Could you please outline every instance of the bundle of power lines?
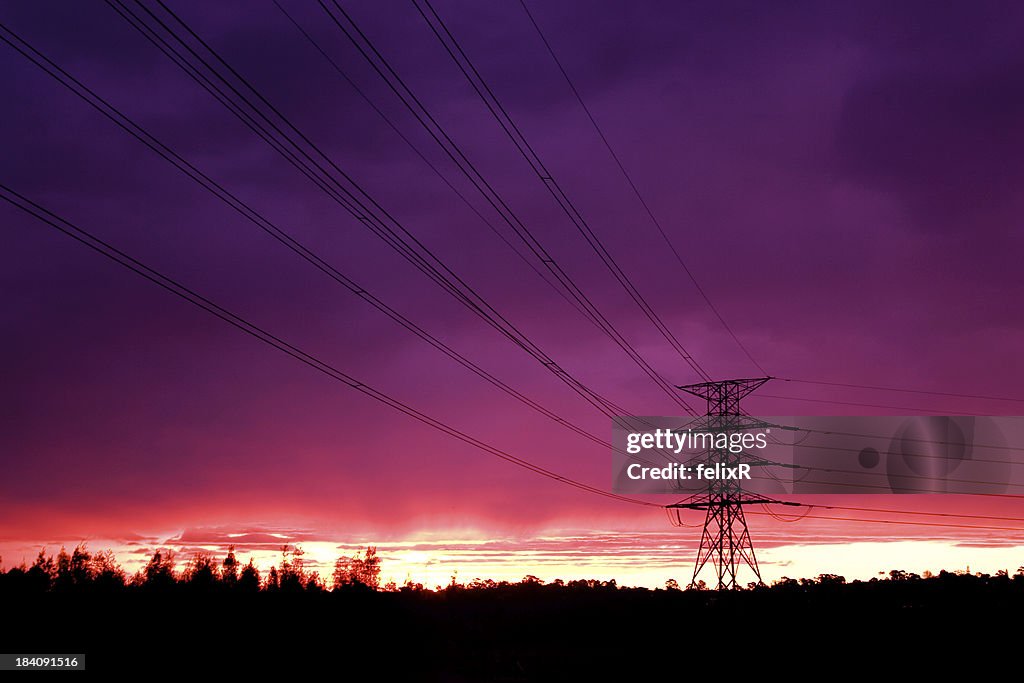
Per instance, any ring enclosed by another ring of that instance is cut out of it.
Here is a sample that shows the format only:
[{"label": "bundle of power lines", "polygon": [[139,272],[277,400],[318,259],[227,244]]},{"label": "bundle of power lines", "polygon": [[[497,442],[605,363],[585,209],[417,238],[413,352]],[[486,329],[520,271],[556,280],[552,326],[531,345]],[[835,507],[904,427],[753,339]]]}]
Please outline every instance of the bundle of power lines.
[{"label": "bundle of power lines", "polygon": [[[586,384],[545,351],[370,194],[328,154],[163,2],[152,4],[106,0],[111,9],[327,197],[440,288],[605,417],[630,416],[632,412]],[[481,213],[376,104],[352,80],[319,42],[280,4],[283,22],[292,26],[477,217],[562,298],[624,353],[644,376],[689,416],[699,413],[626,337],[545,247],[542,235],[519,216],[337,1],[318,1],[337,32],[352,44],[513,235],[512,240]],[[0,39],[27,60],[298,257],[426,343],[503,393],[590,442],[611,450],[611,444],[493,374],[387,304],[148,131],[7,26],[0,24]],[[17,208],[186,301],[298,361],[430,427],[504,461],[588,493],[635,505],[661,507],[656,503],[615,494],[562,475],[486,442],[380,391],[155,270],[5,184],[0,184],[0,197]],[[711,376],[678,339],[595,232],[429,1],[413,0],[416,9],[506,135],[583,240],[659,335],[702,381]],[[704,302],[751,364],[764,374],[769,374],[740,340],[686,264],[569,75],[540,26],[523,1],[526,16],[650,222]],[[1022,517],[944,513],[867,507],[805,504],[804,518],[964,529],[1024,531],[1022,526],[964,524],[954,521],[928,522],[908,516],[1024,523]],[[792,384],[1020,403],[1024,399],[806,379],[782,378]],[[762,398],[944,413],[927,408],[763,394]],[[814,514],[813,508],[899,516],[895,519]],[[977,494],[1020,499],[1024,494]],[[765,509],[781,521],[796,521]]]}]

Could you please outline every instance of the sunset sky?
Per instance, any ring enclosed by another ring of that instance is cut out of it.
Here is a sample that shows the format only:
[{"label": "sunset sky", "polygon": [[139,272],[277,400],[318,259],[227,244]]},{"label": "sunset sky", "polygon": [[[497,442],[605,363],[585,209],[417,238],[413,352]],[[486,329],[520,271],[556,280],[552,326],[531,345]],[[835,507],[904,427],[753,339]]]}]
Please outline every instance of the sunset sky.
[{"label": "sunset sky", "polygon": [[[528,6],[633,180],[706,293],[755,359],[773,376],[1006,397],[1022,395],[1024,207],[1024,63],[1019,52],[1024,8],[1004,4],[569,2],[528,0]],[[353,391],[163,291],[9,205],[0,201],[0,357],[0,553],[6,568],[64,544],[113,549],[131,570],[157,547],[221,552],[229,543],[267,563],[283,543],[299,544],[322,574],[334,558],[369,543],[381,547],[384,577],[433,584],[481,578],[601,578],[652,586],[689,579],[700,528],[672,528],[663,511],[602,498],[517,468]],[[0,181],[143,262],[381,392],[531,462],[603,490],[611,489],[611,453],[505,395],[430,347],[269,237],[3,43],[0,68],[7,95],[0,111]],[[415,269],[311,183],[104,3],[5,3],[0,22],[145,129],[381,300],[522,393],[602,438],[611,439],[611,422]],[[680,410],[611,342],[560,297],[439,178],[325,60],[272,1],[169,4],[186,23],[386,210],[563,368],[636,415],[675,415]],[[701,298],[630,189],[518,2],[437,1],[432,4],[554,176],[637,288],[699,363],[715,378],[761,376]],[[615,282],[502,131],[411,3],[341,2],[384,57],[563,268],[657,371],[673,385],[700,381]],[[953,519],[961,525],[1019,527],[1020,532],[811,519],[786,524],[754,507],[748,520],[766,579],[831,572],[864,579],[891,569],[1015,569],[1024,563],[1024,522]],[[775,382],[743,403],[755,415],[1020,414],[1021,403]],[[399,129],[521,251],[526,251],[314,1],[280,3]],[[1022,498],[855,495],[806,502],[1024,518]]]}]

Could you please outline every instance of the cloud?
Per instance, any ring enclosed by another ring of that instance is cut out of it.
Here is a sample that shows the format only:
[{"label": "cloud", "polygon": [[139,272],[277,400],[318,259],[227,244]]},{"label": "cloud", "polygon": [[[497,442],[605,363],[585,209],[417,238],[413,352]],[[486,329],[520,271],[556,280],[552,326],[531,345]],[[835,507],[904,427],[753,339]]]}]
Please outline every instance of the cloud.
[{"label": "cloud", "polygon": [[[962,231],[969,225],[975,237],[987,237],[1007,231],[1013,226],[1000,217],[1000,210],[1017,200],[1017,190],[1024,173],[1019,161],[1024,151],[1024,136],[1018,123],[1024,115],[1024,62],[1013,61],[980,67],[967,73],[951,69],[898,73],[858,83],[846,97],[836,136],[838,163],[846,177],[900,198],[914,217],[917,228],[926,232]],[[979,220],[995,216],[998,220]]]}]

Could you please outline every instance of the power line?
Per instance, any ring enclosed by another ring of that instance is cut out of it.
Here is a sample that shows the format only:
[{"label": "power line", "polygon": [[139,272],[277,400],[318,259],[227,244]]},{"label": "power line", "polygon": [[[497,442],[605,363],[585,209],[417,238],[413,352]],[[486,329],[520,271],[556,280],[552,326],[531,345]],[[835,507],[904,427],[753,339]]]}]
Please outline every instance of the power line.
[{"label": "power line", "polygon": [[[791,482],[787,482],[777,476],[767,475],[750,474],[751,479],[771,480],[783,484],[789,483],[796,484],[809,484],[861,489],[873,489],[883,493],[890,494],[894,493],[892,487],[887,485],[842,481],[823,480],[802,478]],[[899,475],[898,479],[917,479],[947,481],[959,483],[1000,486],[1006,485],[1020,487],[1024,484],[1005,484],[1001,482],[962,480],[910,475]],[[1024,499],[1024,495],[987,492],[949,492],[923,491],[922,493],[937,495],[961,495],[994,497],[1014,499]],[[815,467],[811,466],[797,466],[790,468],[806,470],[810,472],[819,471],[828,473],[865,474],[879,476],[887,476],[883,473],[859,472],[848,470]]]},{"label": "power line", "polygon": [[[593,251],[657,330],[702,379],[709,379],[708,375],[679,341],[650,305],[604,245],[539,156],[451,32],[427,0],[414,0],[413,4],[500,126]],[[386,62],[374,48],[375,54],[386,67]],[[347,22],[359,31],[350,18],[346,15]],[[359,32],[360,36],[373,48],[363,34]],[[336,0],[332,0],[333,4],[340,9]],[[393,69],[387,68],[394,75]]]},{"label": "power line", "polygon": [[[334,280],[428,344],[513,398],[562,426],[595,443],[614,452],[623,452],[611,443],[561,416],[520,392],[482,368],[392,308],[318,256],[253,208],[189,162],[91,89],[52,61],[0,22],[0,39],[118,126],[256,226]],[[617,417],[627,421],[636,420],[638,424],[648,424],[643,420],[622,414]],[[652,466],[656,464],[639,458],[633,458]],[[657,453],[667,460],[668,456],[660,449]]]},{"label": "power line", "polygon": [[875,385],[869,385],[790,378],[777,378],[784,382],[828,386],[906,393],[962,398],[979,399],[983,400],[1024,403],[1024,398],[1003,397],[997,396],[939,391]]},{"label": "power line", "polygon": [[[865,407],[885,409],[907,410],[922,413],[941,415],[949,415],[951,411],[943,411],[905,406],[843,401],[827,399],[811,398],[764,394],[759,394],[756,398],[784,400],[824,404],[843,405],[858,407]],[[972,415],[977,416],[977,414],[969,413],[965,415]]]},{"label": "power line", "polygon": [[333,69],[353,90],[416,155],[491,231],[517,255],[522,262],[536,274],[555,292],[582,315],[585,320],[598,327],[577,302],[574,301],[531,261],[473,204],[401,130],[387,115],[359,86],[326,51],[277,0],[271,0],[274,4],[312,47],[324,58]]},{"label": "power line", "polygon": [[868,512],[909,515],[961,518],[1003,521],[1013,521],[1024,522],[1024,517],[1015,517],[969,514],[939,512],[899,510],[894,509],[848,506],[826,505],[812,504],[808,507],[835,510]]},{"label": "power line", "polygon": [[[147,267],[88,233],[60,218],[5,186],[0,185],[5,194],[2,199],[76,240],[198,307],[323,373],[432,427],[479,449],[552,479],[595,494],[636,504],[651,506],[655,504],[607,492],[559,475],[495,448],[439,421],[431,422],[432,418],[365,385],[244,320]],[[838,506],[815,506],[827,509],[848,509],[852,511],[873,511],[897,514],[929,514],[904,511],[863,508],[845,508]],[[917,523],[922,526],[956,526],[960,528],[999,529],[1023,531],[1022,529]],[[852,521],[902,523],[894,520],[866,520],[848,518]],[[840,517],[814,517],[824,519],[847,519]],[[992,518],[1014,520],[1018,518]],[[485,447],[494,448],[493,452]]]},{"label": "power line", "polygon": [[[892,486],[881,484],[869,484],[856,482],[823,480],[802,478],[789,482],[767,471],[764,476],[750,473],[750,478],[775,481],[781,484],[811,484],[852,488],[871,488],[889,493],[893,492]],[[985,480],[962,479],[954,477],[907,474],[891,475],[898,480],[915,480],[945,482],[957,484],[970,484],[999,487],[1024,487],[1023,483],[1004,482]],[[794,470],[803,470],[809,473],[816,472],[839,474],[848,474],[860,476],[891,477],[888,472],[862,471],[809,465],[773,463]],[[1024,495],[1003,494],[979,492],[953,491],[944,493],[958,495],[985,495],[1016,498],[1024,498]],[[855,449],[839,448],[809,445],[805,448],[854,451]],[[1024,463],[1015,463],[1004,461],[996,461],[1011,465],[1024,465]],[[920,457],[942,457],[922,455]]]},{"label": "power line", "polygon": [[[213,80],[169,43],[155,30],[118,0],[107,0],[108,4],[127,22],[258,136],[266,142],[326,194],[409,262],[488,324],[519,347],[606,416],[629,415],[628,411],[589,388],[560,366],[500,313],[364,190],[327,155],[183,22],[161,3],[162,7],[215,59],[229,71],[237,81],[269,109],[281,124],[275,122],[194,49],[145,6],[139,5],[171,39],[182,46],[209,73]],[[281,127],[291,130],[298,138],[298,142]],[[225,84],[227,93],[216,81]]]},{"label": "power line", "polygon": [[[791,518],[771,510],[766,504],[761,506],[767,514],[780,521],[790,523],[800,521],[808,516],[813,509],[861,511],[891,514],[914,515],[1004,521],[1024,521],[1024,518],[986,515],[980,515],[949,513],[941,513],[926,511],[919,511],[897,510],[889,508],[877,508],[796,503],[789,503],[789,505],[800,507],[806,511],[802,514]],[[853,521],[861,521],[862,518],[843,518]],[[1024,531],[1024,527],[1018,530]]]},{"label": "power line", "polygon": [[[820,450],[842,451],[852,453],[860,453],[863,449],[836,446],[828,446],[816,444],[795,443],[790,445],[795,448],[804,448]],[[968,462],[975,463],[1002,464],[1013,466],[1024,466],[1024,462],[1018,461],[970,457]],[[900,453],[905,457],[949,461],[948,457],[941,455],[926,453]],[[957,446],[962,445],[955,442],[926,441],[926,443]],[[985,448],[988,446],[970,444],[978,448]],[[1010,450],[1024,450],[1024,449],[1006,447]]]},{"label": "power line", "polygon": [[[751,479],[769,480],[784,484],[809,484],[855,488],[875,489],[888,493],[893,493],[892,487],[884,484],[872,484],[856,482],[813,479],[802,478],[791,481],[786,481],[766,470],[764,475],[750,474]],[[899,480],[915,480],[945,482],[957,484],[970,484],[999,487],[1022,487],[1024,484],[1009,482],[967,479],[945,476],[934,476],[915,474],[892,475]],[[863,476],[890,477],[889,473],[797,464],[785,464],[784,467],[793,470],[802,470],[808,473],[817,472]],[[859,452],[859,449],[798,443],[788,445],[808,449]],[[978,492],[943,492],[955,495],[980,495],[1013,498],[1024,498],[1024,495]],[[1022,462],[976,458],[972,458],[969,462],[1004,464],[1010,466],[1024,465]],[[929,459],[948,460],[943,455],[923,454],[907,454],[907,457]],[[907,441],[940,444],[955,444],[948,442],[908,438]],[[872,435],[847,434],[853,436],[871,437]],[[891,438],[880,436],[876,438]],[[815,430],[803,430],[810,432]]]},{"label": "power line", "polygon": [[[550,271],[575,300],[585,308],[605,332],[662,391],[691,415],[697,414],[674,389],[643,357],[603,314],[513,211],[507,203],[472,163],[464,153],[342,8],[335,3],[336,14],[321,0],[320,5],[339,29],[352,43],[400,100],[504,221],[523,242],[534,256]],[[688,361],[698,373],[703,372],[690,357]]]},{"label": "power line", "polygon": [[736,344],[755,367],[764,375],[770,375],[753,356],[725,320],[684,260],[629,173],[577,88],[526,4],[525,0],[519,0],[523,9],[555,64],[607,150],[642,207],[683,270],[707,305]]},{"label": "power line", "polygon": [[650,507],[660,507],[653,503],[608,492],[553,472],[474,437],[365,384],[342,371],[222,307],[169,277],[155,270],[78,226],[50,211],[5,185],[0,184],[0,198],[24,212],[180,298],[209,313],[247,334],[273,347],[312,368],[434,429],[503,460],[551,479],[594,494],[623,502]]},{"label": "power line", "polygon": [[604,447],[613,447],[607,441],[580,427],[513,388],[443,342],[385,303],[324,260],[293,237],[185,159],[95,92],[53,62],[5,26],[0,23],[0,39],[118,126],[256,226],[349,291],[359,297],[428,344],[513,398],[566,428]]},{"label": "power line", "polygon": [[[255,105],[241,93],[187,43],[146,7],[141,7],[167,34],[180,44],[218,80],[222,82],[260,118],[269,123],[270,127],[288,143],[296,148],[301,156],[310,161],[326,179],[328,186],[336,187],[345,195],[340,198],[322,183],[317,184],[375,232],[407,258],[412,255],[413,263],[429,276],[478,313],[483,305],[486,319],[493,325],[496,317],[501,323],[497,329],[519,345],[533,345],[532,351],[539,361],[565,380],[564,371],[548,358],[494,309],[421,243],[346,174],[321,150],[245,79],[164,4],[160,3],[161,7],[219,62],[228,69],[235,78],[278,117],[283,125],[291,130],[355,190],[344,186],[306,151],[286,134]],[[253,121],[252,115],[238,109],[238,105],[199,72],[193,73],[190,69],[196,69],[157,34],[150,35],[151,29],[128,9],[131,18],[120,12],[124,18],[194,78],[198,74],[201,79],[197,81],[215,96],[247,124]],[[600,397],[592,396],[613,413],[625,414],[611,403]],[[398,228],[400,234],[396,234],[373,211],[379,212]],[[255,132],[266,140],[267,132],[257,120]],[[679,403],[680,398],[670,393],[671,397]],[[438,274],[434,264],[439,265],[442,272]],[[651,368],[645,369],[651,377]],[[295,161],[293,154],[289,161]],[[164,47],[170,48],[171,55]]]},{"label": "power line", "polygon": [[[894,520],[839,516],[823,515],[817,515],[812,513],[803,516],[799,519],[816,519],[831,520],[911,526],[968,529],[999,531],[1024,532],[1024,527],[990,526],[915,521],[909,520]],[[770,515],[770,513],[750,510],[747,514]]]},{"label": "power line", "polygon": [[[810,429],[802,427],[790,427],[789,430],[832,436],[843,436],[887,440],[892,439],[892,435],[865,434],[857,432],[834,431],[817,429]],[[900,440],[911,443],[917,443],[962,446],[963,442],[921,438],[906,436]],[[1024,451],[1024,447],[1020,447],[988,444],[972,444],[971,447],[995,450],[1018,451]],[[789,445],[802,446],[803,442]],[[803,447],[817,447],[813,445],[807,445]],[[835,449],[839,447],[820,447]],[[989,461],[999,463],[1008,461]],[[923,453],[920,457],[926,457]]]},{"label": "power line", "polygon": [[[981,480],[972,480],[922,475],[901,474],[893,476],[897,480],[916,480],[946,482],[962,484],[973,484],[987,486],[1001,486],[1024,487],[1021,483],[1000,482]],[[889,477],[888,473],[878,472],[860,472],[851,470],[810,466],[796,466],[800,469],[839,474],[848,474]],[[892,493],[892,486],[860,484],[845,482],[832,482],[801,479],[799,483],[866,488],[870,487],[883,489]],[[968,492],[962,492],[966,495],[981,495]]]}]

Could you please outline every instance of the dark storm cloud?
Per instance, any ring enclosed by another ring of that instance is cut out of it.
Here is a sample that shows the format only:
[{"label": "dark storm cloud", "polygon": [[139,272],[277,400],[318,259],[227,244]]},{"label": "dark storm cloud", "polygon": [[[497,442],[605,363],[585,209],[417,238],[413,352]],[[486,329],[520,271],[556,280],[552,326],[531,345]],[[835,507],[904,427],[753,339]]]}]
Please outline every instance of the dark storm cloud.
[{"label": "dark storm cloud", "polygon": [[[1024,94],[1019,57],[1020,8],[995,4],[533,2],[531,9],[643,192],[724,316],[772,372],[1003,393],[1023,379],[1010,360],[1021,346],[1019,192]],[[295,511],[395,533],[446,524],[498,529],[562,519],[641,520],[481,456],[304,369],[173,300],[8,208],[2,208],[4,418],[13,423],[1,433],[7,523],[31,515],[36,530],[133,524],[160,529],[237,523],[241,533],[258,534],[257,524]],[[13,96],[0,111],[0,177],[134,254],[376,386],[554,469],[600,484],[606,473],[604,455],[496,393],[294,257],[2,45],[0,67]],[[103,3],[21,3],[0,9],[0,18],[155,134],[390,304],[512,384],[598,432],[607,426],[544,371],[429,283],[300,175]],[[562,363],[637,412],[673,410],[626,358],[553,294],[407,149],[270,2],[174,3],[173,7],[205,40],[415,234]],[[748,374],[753,370],[703,304],[632,197],[517,3],[437,1],[436,7],[553,171],[644,294],[715,375]],[[382,52],[566,269],[668,378],[686,381],[686,366],[670,352],[556,208],[408,2],[344,3]],[[314,2],[288,2],[285,7],[460,188],[471,190]],[[222,528],[209,535],[190,530],[181,543],[227,542]]]},{"label": "dark storm cloud", "polygon": [[1017,221],[1008,222],[983,220],[1018,199],[1024,172],[1024,128],[1019,124],[1024,117],[1024,60],[987,66],[966,75],[951,69],[895,74],[857,85],[849,94],[838,129],[837,142],[840,168],[852,179],[896,196],[907,204],[921,230],[942,232],[969,228],[976,237],[1017,228]]},{"label": "dark storm cloud", "polygon": [[1019,56],[1019,28],[1024,21],[1024,8],[1014,3],[909,3],[877,5],[855,15],[843,32],[865,52],[865,67],[860,78],[851,83],[843,103],[836,131],[837,170],[844,176],[897,198],[910,212],[915,227],[924,233],[947,233],[964,229],[996,240],[1016,223],[1010,216],[1022,170],[1019,161],[1024,140],[1018,124],[1024,109],[1024,63]]}]

